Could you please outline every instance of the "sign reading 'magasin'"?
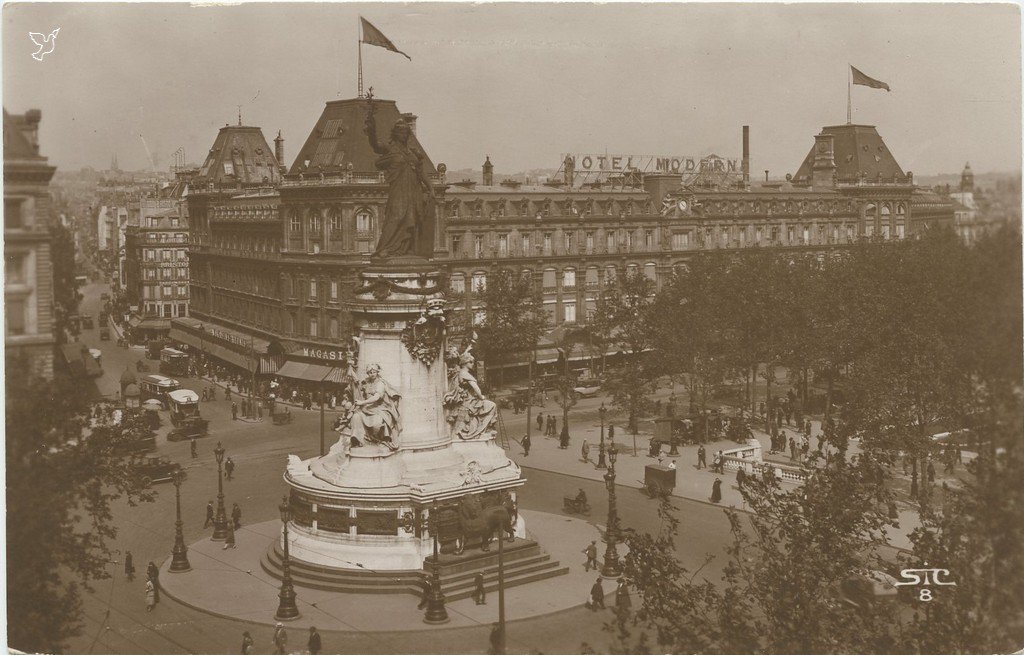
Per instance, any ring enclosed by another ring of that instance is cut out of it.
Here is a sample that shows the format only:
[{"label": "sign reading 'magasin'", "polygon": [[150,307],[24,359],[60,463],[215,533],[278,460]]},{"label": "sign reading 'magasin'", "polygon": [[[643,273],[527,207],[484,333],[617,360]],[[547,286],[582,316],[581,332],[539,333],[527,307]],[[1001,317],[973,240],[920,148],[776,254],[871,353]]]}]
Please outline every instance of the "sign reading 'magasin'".
[{"label": "sign reading 'magasin'", "polygon": [[701,158],[689,156],[631,155],[595,154],[577,153],[564,155],[563,161],[570,160],[576,170],[582,172],[614,173],[631,171],[675,173],[711,171],[720,172],[739,172],[741,168],[739,160],[719,157],[714,155]]}]

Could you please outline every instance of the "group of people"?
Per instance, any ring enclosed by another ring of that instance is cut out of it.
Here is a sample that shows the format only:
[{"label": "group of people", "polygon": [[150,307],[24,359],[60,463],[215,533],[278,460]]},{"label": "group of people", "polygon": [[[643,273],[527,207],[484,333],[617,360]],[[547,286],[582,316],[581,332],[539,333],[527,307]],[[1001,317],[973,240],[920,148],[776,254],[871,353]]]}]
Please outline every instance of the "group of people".
[{"label": "group of people", "polygon": [[[155,563],[151,561],[147,564],[146,573],[146,580],[145,591],[147,612],[151,612],[160,599],[159,590],[159,570]],[[130,550],[126,550],[124,560],[124,571],[126,580],[130,582],[134,580],[135,574],[135,570],[133,556]]]},{"label": "group of people", "polygon": [[[286,655],[287,651],[288,636],[283,624],[279,621],[275,627],[271,642],[274,648],[273,655]],[[322,640],[316,626],[310,627],[306,646],[306,650],[312,655],[318,655],[322,650]],[[253,655],[255,651],[255,642],[249,631],[244,631],[241,649],[241,655]]]}]

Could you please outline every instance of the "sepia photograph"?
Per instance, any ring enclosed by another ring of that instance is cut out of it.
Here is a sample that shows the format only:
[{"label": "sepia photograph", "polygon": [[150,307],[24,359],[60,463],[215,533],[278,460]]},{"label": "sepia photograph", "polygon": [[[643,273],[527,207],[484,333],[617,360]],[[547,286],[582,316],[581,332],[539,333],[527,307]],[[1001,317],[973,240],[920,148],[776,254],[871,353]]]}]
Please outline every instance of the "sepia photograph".
[{"label": "sepia photograph", "polygon": [[6,2],[2,8],[5,476],[3,639],[9,652],[82,655],[1024,655],[1024,322],[1022,270],[1021,4],[1010,2],[272,2]]}]

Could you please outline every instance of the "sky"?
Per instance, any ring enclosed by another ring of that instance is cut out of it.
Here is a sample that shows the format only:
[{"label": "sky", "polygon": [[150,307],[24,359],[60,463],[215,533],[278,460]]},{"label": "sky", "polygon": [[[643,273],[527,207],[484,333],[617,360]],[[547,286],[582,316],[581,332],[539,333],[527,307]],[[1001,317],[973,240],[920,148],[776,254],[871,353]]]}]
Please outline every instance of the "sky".
[{"label": "sky", "polygon": [[[107,167],[116,152],[122,169],[148,168],[147,146],[165,170],[180,147],[190,162],[201,163],[221,126],[236,123],[239,104],[244,124],[261,126],[269,142],[281,130],[289,166],[328,101],[357,95],[358,15],[369,20],[412,59],[364,44],[363,75],[376,97],[396,100],[401,111],[418,114],[418,137],[435,163],[445,162],[449,169],[478,168],[488,154],[499,173],[557,167],[564,152],[740,157],[742,125],[751,126],[751,171],[770,170],[773,177],[795,172],[822,126],[846,123],[848,64],[890,85],[892,92],[853,86],[854,123],[875,125],[902,167],[921,175],[958,172],[968,160],[976,173],[1021,169],[1021,31],[1019,7],[1009,4],[385,4],[276,3],[205,7],[183,4],[11,3],[3,5],[3,105],[9,112],[42,109],[41,150],[58,168]],[[54,51],[36,62],[27,32],[47,32],[60,27]]]}]

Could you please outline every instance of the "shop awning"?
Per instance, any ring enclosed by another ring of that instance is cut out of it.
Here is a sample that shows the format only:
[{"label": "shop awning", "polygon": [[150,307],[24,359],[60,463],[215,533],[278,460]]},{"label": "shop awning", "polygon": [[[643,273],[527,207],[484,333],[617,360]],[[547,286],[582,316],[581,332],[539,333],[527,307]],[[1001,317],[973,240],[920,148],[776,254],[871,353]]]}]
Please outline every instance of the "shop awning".
[{"label": "shop awning", "polygon": [[337,367],[332,367],[295,361],[286,361],[276,374],[280,376],[298,380],[320,383],[321,382],[344,383],[348,380],[345,371]]},{"label": "shop awning", "polygon": [[137,325],[135,327],[140,330],[170,330],[170,321],[165,319],[146,318]]}]

